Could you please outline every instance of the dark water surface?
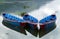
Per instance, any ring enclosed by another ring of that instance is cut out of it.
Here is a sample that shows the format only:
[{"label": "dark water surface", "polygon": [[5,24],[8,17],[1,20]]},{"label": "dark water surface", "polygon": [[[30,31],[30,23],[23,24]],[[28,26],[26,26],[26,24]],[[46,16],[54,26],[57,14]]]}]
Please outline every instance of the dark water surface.
[{"label": "dark water surface", "polygon": [[54,0],[0,0],[0,13],[5,12],[7,13],[11,13],[18,14],[22,12],[27,12],[27,13],[34,10],[38,9],[42,6]]}]

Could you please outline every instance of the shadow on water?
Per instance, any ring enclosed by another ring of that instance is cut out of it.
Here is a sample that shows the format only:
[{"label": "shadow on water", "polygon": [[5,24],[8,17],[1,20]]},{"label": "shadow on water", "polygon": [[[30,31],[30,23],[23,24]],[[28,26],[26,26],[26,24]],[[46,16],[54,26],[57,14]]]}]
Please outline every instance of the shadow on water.
[{"label": "shadow on water", "polygon": [[8,0],[5,1],[0,3],[0,13],[4,12],[13,13],[17,12],[18,15],[18,12],[29,12],[39,8],[44,5],[52,1],[54,0],[32,0],[28,1],[26,0],[26,2],[23,1],[25,0],[16,0],[18,1],[14,0],[13,1],[11,0],[8,1]]}]

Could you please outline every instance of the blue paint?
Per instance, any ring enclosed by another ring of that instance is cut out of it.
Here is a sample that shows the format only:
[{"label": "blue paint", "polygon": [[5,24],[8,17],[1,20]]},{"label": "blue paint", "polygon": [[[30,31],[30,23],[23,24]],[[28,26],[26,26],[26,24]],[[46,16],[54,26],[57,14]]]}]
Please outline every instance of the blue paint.
[{"label": "blue paint", "polygon": [[[20,26],[20,22],[24,22],[25,21],[21,19],[16,17],[9,14],[3,14],[3,17],[7,19],[9,19],[5,21],[8,21],[10,22],[7,22],[15,26]],[[8,20],[12,20],[14,21],[10,21]],[[16,21],[18,22],[13,22]]]},{"label": "blue paint", "polygon": [[[51,15],[49,16],[48,16],[41,20],[40,21],[39,23],[43,23],[47,22],[54,20],[56,20],[56,16],[55,15]],[[52,19],[53,20],[51,20],[51,19]]]},{"label": "blue paint", "polygon": [[[45,26],[44,30],[49,31],[53,26],[54,28],[55,24],[56,16],[55,15],[52,15],[48,16],[41,20],[40,21],[39,23],[42,23],[44,25],[46,25]],[[44,23],[49,22],[51,21],[55,21],[50,23],[44,24]],[[41,27],[42,27],[42,26],[41,25]]]},{"label": "blue paint", "polygon": [[38,23],[38,20],[32,16],[28,15],[27,17],[26,15],[24,16],[23,17],[24,20],[36,23]]},{"label": "blue paint", "polygon": [[[34,23],[38,23],[38,20],[32,16],[30,15],[24,15],[23,18],[25,21],[29,21]],[[34,24],[30,24],[30,22],[28,26],[29,26],[32,28],[30,29],[34,29]]]}]

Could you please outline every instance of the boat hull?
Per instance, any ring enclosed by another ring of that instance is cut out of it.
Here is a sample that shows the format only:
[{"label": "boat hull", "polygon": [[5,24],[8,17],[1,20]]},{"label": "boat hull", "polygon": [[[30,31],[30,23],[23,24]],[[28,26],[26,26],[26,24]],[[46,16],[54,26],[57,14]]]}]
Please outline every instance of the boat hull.
[{"label": "boat hull", "polygon": [[31,23],[27,23],[27,27],[29,27],[25,29],[33,35],[37,37],[38,33],[38,29],[37,26],[38,20],[34,17],[30,15],[24,15],[23,18],[25,21],[29,21]]},{"label": "boat hull", "polygon": [[[14,21],[10,19],[10,17],[6,18],[7,16],[5,17],[3,16],[3,21],[2,22],[3,25],[5,25],[7,27],[15,31],[22,33],[23,34],[27,35],[26,31],[25,30],[27,30],[28,32],[31,33],[33,36],[37,37],[38,33],[40,38],[41,37],[47,34],[48,33],[56,28],[56,23],[55,23],[56,22],[56,16],[55,15],[52,15],[47,17],[41,20],[38,22],[38,20],[32,16],[28,15],[27,16],[23,16],[23,20],[18,18],[19,20],[15,21],[16,20],[16,17],[15,18]],[[40,29],[38,29],[37,25],[38,26],[38,23],[39,23]],[[9,18],[9,19],[8,18]],[[52,18],[53,18],[53,19]]]},{"label": "boat hull", "polygon": [[57,23],[53,22],[52,23],[40,25],[40,28],[38,32],[39,32],[39,36],[40,38],[50,32],[56,28],[56,24]]},{"label": "boat hull", "polygon": [[[27,34],[24,27],[20,26],[16,26],[13,24],[11,24],[11,22],[3,20],[2,23],[4,25],[9,28],[13,30],[21,33],[27,35]],[[8,24],[8,22],[9,22],[9,23]]]}]

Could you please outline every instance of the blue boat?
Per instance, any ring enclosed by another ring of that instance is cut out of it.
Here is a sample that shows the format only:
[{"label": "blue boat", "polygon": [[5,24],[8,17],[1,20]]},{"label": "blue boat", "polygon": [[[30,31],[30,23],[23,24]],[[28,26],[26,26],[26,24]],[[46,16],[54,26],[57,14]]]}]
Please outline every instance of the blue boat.
[{"label": "blue boat", "polygon": [[22,33],[26,34],[24,27],[25,27],[26,23],[24,20],[14,16],[6,13],[2,14],[3,16],[3,22],[2,20],[3,25],[4,25],[9,28]]},{"label": "blue boat", "polygon": [[40,21],[39,23],[44,23],[56,20],[56,15],[52,15],[48,16],[41,20]]},{"label": "blue boat", "polygon": [[39,37],[41,37],[48,33],[49,32],[56,28],[56,22],[55,24],[56,20],[56,15],[53,14],[53,15],[48,16],[39,21],[40,25]]},{"label": "blue boat", "polygon": [[[3,19],[2,24],[11,29],[21,33],[27,35],[26,31],[24,30],[26,30],[32,34],[33,35],[37,37],[37,36],[39,32],[39,37],[42,37],[43,36],[54,29],[56,26],[56,22],[55,24],[56,20],[56,15],[54,15],[54,14],[46,17],[42,19],[38,22],[38,20],[34,17],[30,15],[26,14],[23,16],[23,19],[19,18],[9,14],[5,13],[3,14],[1,15],[3,15]],[[40,29],[38,30],[37,24],[39,23]]]},{"label": "blue boat", "polygon": [[26,14],[25,14],[23,17],[24,20],[27,21],[28,21],[29,25],[33,30],[35,24],[36,26],[38,22],[38,20],[34,17],[30,15]]},{"label": "blue boat", "polygon": [[28,22],[26,27],[28,27],[25,29],[33,35],[36,36],[38,35],[38,30],[37,26],[38,20],[34,17],[30,15],[26,14],[23,16],[23,19]]},{"label": "blue boat", "polygon": [[9,14],[3,14],[3,20],[7,21],[5,22],[10,21],[7,23],[9,23],[15,26],[20,26],[20,22],[24,22],[24,20],[17,17],[13,16]]},{"label": "blue boat", "polygon": [[[48,29],[49,29],[55,25],[53,25],[55,22],[56,21],[56,15],[51,15],[44,18],[44,19],[40,20],[40,22],[39,21],[40,25],[48,25]],[[46,26],[44,26],[47,29],[47,27]],[[43,28],[42,26],[40,27]],[[49,25],[48,24],[49,24]]]}]

